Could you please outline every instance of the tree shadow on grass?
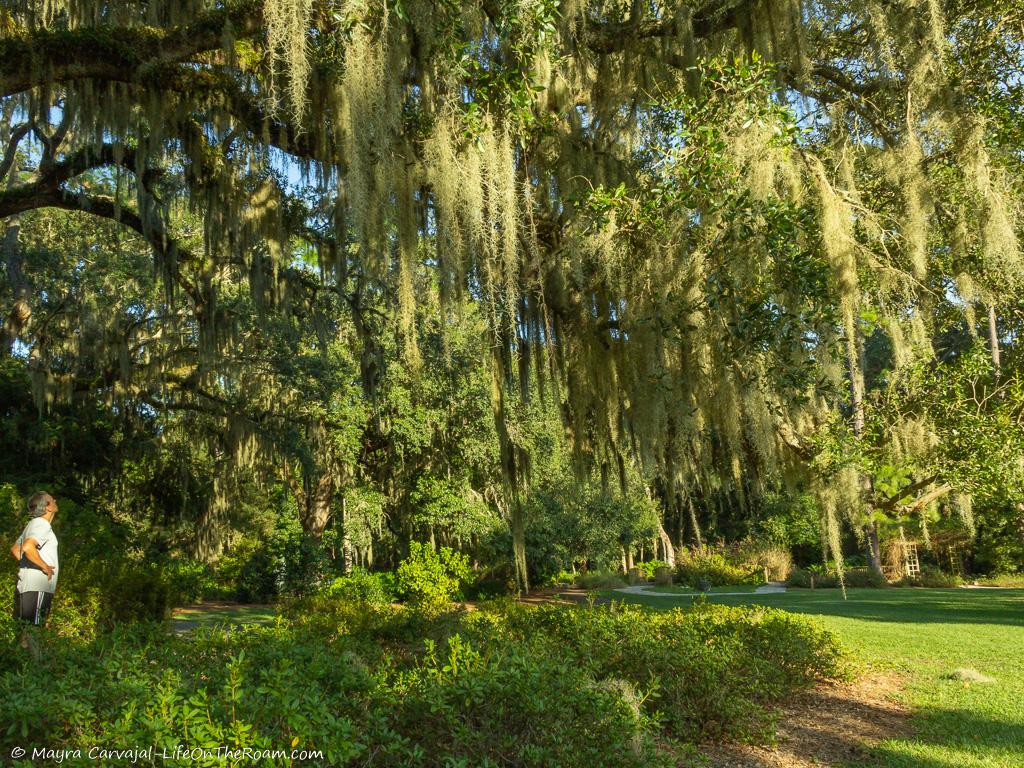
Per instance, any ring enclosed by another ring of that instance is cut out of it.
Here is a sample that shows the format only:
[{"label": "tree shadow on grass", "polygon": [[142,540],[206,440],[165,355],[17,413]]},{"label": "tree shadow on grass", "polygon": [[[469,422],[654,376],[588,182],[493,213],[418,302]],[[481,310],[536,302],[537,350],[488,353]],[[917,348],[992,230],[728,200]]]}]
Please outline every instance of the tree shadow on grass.
[{"label": "tree shadow on grass", "polygon": [[1024,723],[1006,718],[985,717],[963,709],[926,708],[916,710],[914,720],[918,725],[912,738],[880,743],[872,751],[872,757],[878,758],[879,764],[896,768],[962,768],[972,758],[985,765],[1000,766],[1024,766]]}]

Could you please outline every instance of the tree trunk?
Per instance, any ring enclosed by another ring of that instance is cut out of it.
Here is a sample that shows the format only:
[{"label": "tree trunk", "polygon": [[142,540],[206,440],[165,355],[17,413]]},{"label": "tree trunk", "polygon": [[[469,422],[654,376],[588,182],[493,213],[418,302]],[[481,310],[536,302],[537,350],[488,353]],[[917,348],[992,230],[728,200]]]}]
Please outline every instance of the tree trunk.
[{"label": "tree trunk", "polygon": [[330,519],[331,503],[335,487],[334,475],[328,471],[322,471],[314,489],[312,485],[312,477],[306,475],[301,486],[295,482],[286,464],[284,470],[285,478],[295,497],[300,513],[300,520],[304,533],[319,542]]},{"label": "tree trunk", "polygon": [[875,575],[884,579],[877,523],[873,520],[869,525],[865,526],[867,549],[867,556],[868,566]]},{"label": "tree trunk", "polygon": [[[862,439],[865,427],[864,391],[865,387],[863,374],[864,362],[864,346],[860,341],[854,318],[848,320],[848,335],[847,350],[853,410],[853,431],[858,440]],[[881,559],[877,524],[873,516],[874,510],[868,500],[871,496],[872,486],[870,478],[862,475],[861,484],[868,521],[864,525],[867,561],[870,569],[877,577],[884,578]],[[842,552],[832,552],[835,559],[841,564]]]},{"label": "tree trunk", "polygon": [[331,505],[334,489],[334,477],[328,472],[324,472],[318,481],[316,491],[312,497],[311,504],[308,510],[307,520],[304,529],[316,539],[320,539],[330,519]]},{"label": "tree trunk", "polygon": [[[27,325],[31,315],[31,308],[28,302],[29,286],[22,270],[24,255],[19,246],[18,240],[20,231],[19,220],[16,216],[10,218],[5,228],[2,246],[7,278],[11,291],[13,302],[0,332],[0,346],[6,356],[12,354],[14,342]],[[17,176],[15,162],[6,181],[7,189],[13,189]],[[5,115],[5,123],[9,123],[9,116]]]},{"label": "tree trunk", "polygon": [[525,544],[525,514],[518,497],[514,497],[511,506],[511,526],[515,575],[517,584],[523,593],[527,593],[529,589]]},{"label": "tree trunk", "polygon": [[675,564],[675,555],[673,546],[671,540],[663,526],[659,525],[659,537],[664,554],[664,559],[670,568],[674,568]]},{"label": "tree trunk", "polygon": [[995,380],[998,382],[1001,374],[1001,359],[995,305],[990,303],[988,306],[988,334],[991,358],[994,369]]},{"label": "tree trunk", "polygon": [[520,493],[525,485],[524,467],[528,458],[521,457],[510,437],[507,426],[502,372],[506,369],[501,355],[496,347],[492,347],[491,382],[491,400],[493,417],[498,435],[503,484],[509,510],[510,527],[512,536],[514,573],[519,590],[525,594],[529,589],[525,545],[525,511],[522,507]]},{"label": "tree trunk", "polygon": [[704,550],[704,544],[700,527],[698,521],[694,504],[691,496],[687,493],[687,503],[691,525],[693,530],[694,538],[700,551]]},{"label": "tree trunk", "polygon": [[345,494],[341,494],[341,502],[342,542],[342,561],[343,573],[347,574],[351,572],[353,565],[353,553],[349,529],[349,521],[347,517],[347,500]]}]

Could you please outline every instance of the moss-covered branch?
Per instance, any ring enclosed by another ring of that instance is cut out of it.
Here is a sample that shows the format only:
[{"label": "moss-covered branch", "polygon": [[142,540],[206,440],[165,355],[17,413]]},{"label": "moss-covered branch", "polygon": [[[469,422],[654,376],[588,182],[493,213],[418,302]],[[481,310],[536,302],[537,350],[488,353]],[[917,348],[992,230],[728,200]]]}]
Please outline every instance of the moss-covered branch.
[{"label": "moss-covered branch", "polygon": [[203,52],[220,49],[228,32],[237,39],[251,36],[260,30],[262,21],[262,4],[256,0],[240,0],[203,14],[190,23],[166,29],[151,27],[113,28],[81,28],[69,30],[25,30],[0,40],[0,95],[7,96],[42,85],[90,78],[130,83],[144,76],[148,68],[192,59]]}]

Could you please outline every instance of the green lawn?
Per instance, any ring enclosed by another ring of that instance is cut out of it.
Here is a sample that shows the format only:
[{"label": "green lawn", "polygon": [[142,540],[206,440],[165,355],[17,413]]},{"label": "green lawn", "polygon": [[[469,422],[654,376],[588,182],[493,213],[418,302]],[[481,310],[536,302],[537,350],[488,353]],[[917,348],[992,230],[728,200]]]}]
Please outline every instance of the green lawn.
[{"label": "green lawn", "polygon": [[269,605],[211,604],[185,607],[175,609],[173,613],[173,623],[176,629],[193,629],[200,626],[207,626],[226,622],[232,624],[258,624],[273,623],[276,616],[274,607]]},{"label": "green lawn", "polygon": [[[870,667],[894,669],[907,675],[908,685],[900,696],[913,710],[914,733],[906,738],[882,742],[871,765],[913,768],[1021,768],[1024,764],[1024,590],[894,589],[850,589],[845,603],[838,590],[791,590],[785,594],[707,597],[711,601],[726,604],[761,604],[817,616],[840,635],[847,646]],[[679,599],[637,596],[608,591],[603,595],[662,609],[693,602],[683,593]],[[970,668],[996,679],[994,683],[966,683],[946,677],[958,668]]]}]

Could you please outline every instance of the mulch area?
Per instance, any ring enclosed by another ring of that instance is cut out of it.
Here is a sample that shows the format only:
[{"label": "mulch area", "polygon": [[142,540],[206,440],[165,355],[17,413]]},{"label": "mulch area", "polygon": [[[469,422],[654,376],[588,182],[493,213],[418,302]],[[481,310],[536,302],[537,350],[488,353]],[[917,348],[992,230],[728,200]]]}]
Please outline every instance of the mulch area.
[{"label": "mulch area", "polygon": [[900,678],[893,674],[874,673],[851,683],[821,684],[783,704],[780,708],[777,745],[773,748],[739,744],[705,744],[700,747],[707,755],[713,768],[833,768],[869,758],[871,747],[884,740],[904,736],[911,730],[909,709],[894,700],[894,694],[903,686]]}]

